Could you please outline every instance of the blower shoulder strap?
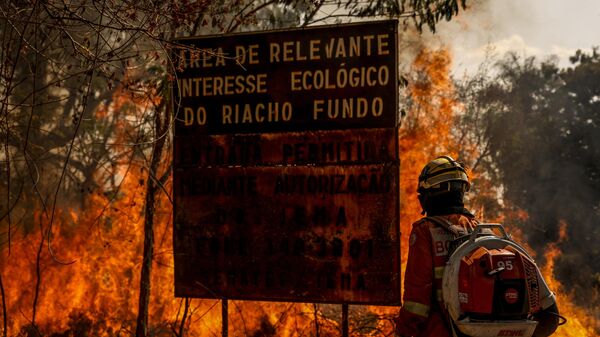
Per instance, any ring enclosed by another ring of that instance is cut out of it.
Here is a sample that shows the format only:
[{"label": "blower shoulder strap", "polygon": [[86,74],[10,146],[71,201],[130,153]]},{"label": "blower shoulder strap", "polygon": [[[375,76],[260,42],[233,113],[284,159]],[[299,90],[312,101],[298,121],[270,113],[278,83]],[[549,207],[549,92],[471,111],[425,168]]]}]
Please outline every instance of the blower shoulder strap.
[{"label": "blower shoulder strap", "polygon": [[[441,216],[429,216],[424,218],[424,219],[432,222],[443,228],[452,234],[455,238],[452,245],[454,246],[456,242],[460,240],[459,238],[466,238],[470,231],[460,226],[453,224],[448,220]],[[442,309],[444,313],[444,322],[449,329],[453,337],[469,337],[458,330],[446,310]]]},{"label": "blower shoulder strap", "polygon": [[469,234],[468,230],[460,226],[458,226],[453,224],[445,218],[441,216],[429,216],[424,218],[436,224],[445,229],[455,236],[455,238]]}]

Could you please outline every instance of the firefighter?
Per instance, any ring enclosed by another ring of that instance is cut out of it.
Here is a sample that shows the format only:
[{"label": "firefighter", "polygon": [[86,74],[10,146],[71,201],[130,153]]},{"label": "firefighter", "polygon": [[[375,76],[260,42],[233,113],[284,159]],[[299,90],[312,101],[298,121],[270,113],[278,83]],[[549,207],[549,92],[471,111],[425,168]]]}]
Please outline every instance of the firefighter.
[{"label": "firefighter", "polygon": [[[463,165],[448,156],[441,156],[428,163],[423,169],[418,180],[418,199],[426,216],[446,219],[444,228],[436,221],[424,218],[414,223],[410,234],[408,257],[404,285],[403,305],[398,316],[395,320],[397,335],[404,337],[452,337],[450,325],[442,308],[442,279],[448,256],[449,243],[457,236],[472,231],[478,223],[474,216],[464,207],[464,196],[470,187],[467,173]],[[556,329],[559,324],[559,315],[557,306],[554,301],[532,315],[532,319],[539,322],[532,337],[549,337]],[[462,336],[458,331],[453,331]]]},{"label": "firefighter", "polygon": [[[443,271],[448,258],[448,245],[454,238],[452,233],[431,221],[424,218],[414,223],[410,234],[408,257],[404,285],[403,305],[398,316],[395,321],[397,333],[404,337],[412,336],[425,337],[447,337],[451,335],[441,307],[441,291]],[[471,188],[465,168],[449,156],[441,156],[428,163],[423,169],[418,180],[418,198],[425,215],[443,217],[458,230],[470,231],[478,224],[477,220],[464,206],[464,194]]]}]

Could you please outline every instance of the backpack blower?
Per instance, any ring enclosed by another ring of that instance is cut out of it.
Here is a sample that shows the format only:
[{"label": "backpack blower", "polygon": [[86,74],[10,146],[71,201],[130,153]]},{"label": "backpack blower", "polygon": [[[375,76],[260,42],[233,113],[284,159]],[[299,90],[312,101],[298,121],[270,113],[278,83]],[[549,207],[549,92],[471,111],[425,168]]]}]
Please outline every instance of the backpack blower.
[{"label": "backpack blower", "polygon": [[[529,337],[533,336],[538,322],[531,319],[532,315],[555,304],[555,296],[549,289],[533,259],[522,246],[512,240],[501,224],[480,224],[470,233],[454,240],[450,246],[449,259],[443,275],[442,293],[443,301],[453,335],[458,336],[493,337],[510,336]],[[493,229],[498,230],[501,235],[497,236],[493,234]]]}]

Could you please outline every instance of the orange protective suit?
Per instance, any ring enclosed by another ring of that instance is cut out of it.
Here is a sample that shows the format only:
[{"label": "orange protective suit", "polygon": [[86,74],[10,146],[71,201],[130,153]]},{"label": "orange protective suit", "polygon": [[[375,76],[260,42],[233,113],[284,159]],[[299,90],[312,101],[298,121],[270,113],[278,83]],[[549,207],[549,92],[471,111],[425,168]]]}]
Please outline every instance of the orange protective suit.
[{"label": "orange protective suit", "polygon": [[[404,282],[403,304],[399,316],[396,320],[396,330],[399,335],[405,337],[411,336],[422,337],[447,337],[451,335],[443,314],[441,304],[442,277],[448,257],[448,248],[451,241],[455,238],[452,233],[431,221],[424,218],[413,224],[409,242],[409,250]],[[470,231],[478,224],[471,214],[451,214],[441,216],[453,224]]]}]

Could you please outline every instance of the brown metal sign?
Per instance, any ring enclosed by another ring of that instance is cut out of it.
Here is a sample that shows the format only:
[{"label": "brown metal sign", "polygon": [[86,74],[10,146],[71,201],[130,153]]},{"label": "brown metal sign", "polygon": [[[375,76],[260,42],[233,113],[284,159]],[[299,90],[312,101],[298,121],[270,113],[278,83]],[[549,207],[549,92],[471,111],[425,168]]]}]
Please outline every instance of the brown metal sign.
[{"label": "brown metal sign", "polygon": [[[183,97],[181,85],[173,91],[180,103],[174,143],[174,216],[175,296],[189,297],[362,304],[398,304],[400,297],[399,193],[398,137],[395,125],[397,104],[396,71],[391,71],[387,80],[395,82],[392,87],[378,86],[377,91],[366,83],[354,88],[315,88],[290,91],[296,85],[314,84],[294,82],[292,72],[315,71],[329,67],[370,68],[386,64],[389,69],[396,69],[396,47],[395,20],[375,23],[184,40],[179,42],[194,42],[199,51],[206,48],[226,54],[246,46],[246,59],[239,60],[248,74],[265,72],[266,93],[259,92],[260,83],[255,85],[256,91],[237,94],[217,91],[205,96],[201,88],[192,89],[201,96]],[[291,102],[294,111],[289,121],[255,123],[257,115],[265,118],[267,110],[250,112],[253,122],[223,123],[224,105],[262,104],[266,107],[269,102]],[[339,100],[361,98],[372,100],[380,96],[383,103],[381,114],[355,118],[357,110],[352,110],[353,117],[348,117],[350,107],[342,105],[335,109],[347,117],[339,119],[315,118],[314,101],[336,96]],[[176,76],[184,78],[231,76],[241,68],[225,60],[223,65],[212,57],[211,61],[194,61],[194,70],[190,71],[190,60]],[[353,53],[327,59],[328,52],[315,47],[344,38],[354,36]],[[378,47],[367,47],[361,43],[376,43],[378,39],[385,42],[385,55],[377,55]],[[281,48],[278,62],[270,68],[262,63],[272,58],[277,48]],[[280,91],[274,83],[282,83]],[[206,111],[206,119],[198,110]],[[222,90],[228,85],[224,79]]]},{"label": "brown metal sign", "polygon": [[177,134],[198,134],[255,133],[360,128],[394,127],[397,113],[396,21],[329,27],[319,27],[294,30],[184,39],[178,41],[179,47],[173,49],[172,58],[176,69],[173,93],[178,120]]}]

